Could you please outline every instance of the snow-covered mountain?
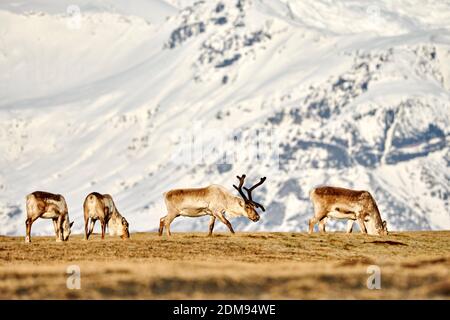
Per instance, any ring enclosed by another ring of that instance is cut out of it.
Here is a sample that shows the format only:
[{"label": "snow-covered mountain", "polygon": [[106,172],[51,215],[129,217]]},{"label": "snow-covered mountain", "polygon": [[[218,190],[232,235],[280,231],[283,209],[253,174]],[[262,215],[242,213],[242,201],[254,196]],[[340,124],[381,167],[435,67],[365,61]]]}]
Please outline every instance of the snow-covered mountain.
[{"label": "snow-covered mountain", "polygon": [[[313,212],[307,196],[310,188],[323,184],[370,190],[374,195],[390,230],[450,229],[450,161],[450,3],[415,1],[349,1],[335,2],[324,0],[185,0],[94,1],[30,0],[0,2],[0,234],[17,235],[24,233],[25,195],[35,189],[64,194],[76,232],[82,231],[82,203],[88,192],[95,191],[112,194],[120,211],[127,217],[132,231],[155,230],[165,210],[161,193],[171,188],[203,186],[216,182],[232,189],[236,174],[246,173],[250,184],[267,175],[267,182],[254,193],[267,210],[257,224],[240,217],[232,222],[236,230],[303,231]],[[177,218],[172,230],[207,230],[207,219]],[[52,234],[53,225],[44,219],[33,224],[33,234]],[[332,228],[343,227],[338,222]]]}]

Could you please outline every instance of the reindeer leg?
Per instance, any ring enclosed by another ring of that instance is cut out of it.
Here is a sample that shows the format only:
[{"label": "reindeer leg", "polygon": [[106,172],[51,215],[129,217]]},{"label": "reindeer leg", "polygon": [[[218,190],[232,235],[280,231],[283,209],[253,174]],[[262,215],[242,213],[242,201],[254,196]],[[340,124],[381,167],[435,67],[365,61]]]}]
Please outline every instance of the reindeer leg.
[{"label": "reindeer leg", "polygon": [[159,232],[159,236],[162,236],[163,231],[164,227],[165,219],[167,216],[167,215],[161,218],[160,219]]},{"label": "reindeer leg", "polygon": [[25,241],[26,243],[30,243],[31,241],[31,229],[32,223],[35,221],[31,218],[27,218],[26,221],[26,234]]},{"label": "reindeer leg", "polygon": [[219,213],[221,214],[217,214],[217,218],[219,218],[219,220],[227,226],[232,234],[234,234],[235,233],[231,224],[225,217],[223,214],[224,213]]},{"label": "reindeer leg", "polygon": [[55,219],[52,219],[52,220],[54,227],[55,235],[57,241],[58,239],[58,230],[57,219],[53,218]]},{"label": "reindeer leg", "polygon": [[327,232],[326,231],[325,226],[327,221],[327,217],[322,218],[319,222],[319,231],[323,233]]},{"label": "reindeer leg", "polygon": [[211,216],[209,224],[209,231],[208,236],[211,237],[212,235],[212,234],[214,227],[216,218],[215,216]]},{"label": "reindeer leg", "polygon": [[63,235],[61,231],[62,225],[62,215],[60,214],[57,219],[57,223],[56,221],[57,227],[57,234],[56,241],[58,242],[62,242],[63,240]]},{"label": "reindeer leg", "polygon": [[88,240],[89,238],[89,217],[86,217],[85,215],[85,240]]},{"label": "reindeer leg", "polygon": [[170,229],[170,225],[172,222],[178,215],[173,215],[169,214],[165,217],[164,222],[164,228],[165,226],[167,236],[170,237],[171,235]]},{"label": "reindeer leg", "polygon": [[90,218],[90,226],[87,238],[91,237],[90,236],[93,232],[96,220],[97,219],[94,219]]},{"label": "reindeer leg", "polygon": [[315,224],[319,222],[319,219],[315,216],[309,220],[309,229],[308,233],[311,234],[313,233]]},{"label": "reindeer leg", "polygon": [[106,206],[104,209],[104,219],[102,227],[102,238],[103,240],[106,233],[106,231],[108,224],[110,218],[112,213],[110,213],[108,208]]},{"label": "reindeer leg", "polygon": [[350,219],[347,222],[347,228],[346,232],[348,233],[352,233],[352,232],[354,221]]},{"label": "reindeer leg", "polygon": [[367,230],[364,222],[364,218],[360,217],[358,217],[357,220],[362,233],[367,234]]},{"label": "reindeer leg", "polygon": [[105,219],[100,219],[102,232],[102,239],[106,238],[105,237],[106,227],[106,223]]}]

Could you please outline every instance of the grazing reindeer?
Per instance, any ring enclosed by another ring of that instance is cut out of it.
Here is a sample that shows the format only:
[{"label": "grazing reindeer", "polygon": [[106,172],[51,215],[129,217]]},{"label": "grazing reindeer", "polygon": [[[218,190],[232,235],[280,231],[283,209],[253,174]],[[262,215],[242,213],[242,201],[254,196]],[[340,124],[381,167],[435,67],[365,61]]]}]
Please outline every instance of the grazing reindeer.
[{"label": "grazing reindeer", "polygon": [[[123,239],[127,239],[130,237],[129,232],[129,225],[127,221],[118,211],[111,196],[107,194],[103,195],[94,191],[86,197],[83,207],[84,211],[85,229],[85,239],[88,240],[93,231],[96,220],[100,220],[102,232],[102,239],[104,239],[107,225],[110,236],[118,235]],[[89,220],[90,218],[90,227],[88,230]]]},{"label": "grazing reindeer", "polygon": [[353,223],[356,219],[358,223],[362,233],[367,233],[375,235],[387,235],[388,233],[386,225],[386,221],[382,221],[378,208],[374,199],[368,191],[359,191],[341,188],[324,186],[313,189],[310,193],[310,198],[314,207],[314,217],[309,220],[309,233],[312,234],[315,223],[319,223],[319,230],[325,233],[325,226],[327,218],[344,219],[349,219],[347,230],[348,234],[352,231]]},{"label": "grazing reindeer", "polygon": [[247,197],[242,190],[246,176],[241,177],[237,176],[239,180],[239,186],[232,185],[239,193],[241,197],[236,196],[220,185],[211,185],[205,188],[187,189],[179,189],[168,191],[164,196],[168,214],[160,219],[159,235],[161,236],[165,226],[167,235],[170,236],[170,225],[175,218],[179,216],[198,217],[206,215],[210,215],[209,231],[208,236],[212,235],[213,230],[216,218],[217,218],[229,228],[230,232],[235,234],[231,224],[225,217],[225,213],[231,216],[244,216],[255,222],[260,219],[259,215],[256,210],[258,208],[265,212],[264,207],[252,199],[252,191],[265,182],[266,178],[262,178],[259,182],[250,188],[243,187],[247,193]]},{"label": "grazing reindeer", "polygon": [[36,191],[26,196],[26,208],[27,212],[26,227],[26,233],[25,242],[31,242],[31,227],[34,221],[39,218],[48,219],[53,219],[56,241],[67,241],[71,232],[72,223],[70,223],[66,201],[62,195],[39,191]]}]

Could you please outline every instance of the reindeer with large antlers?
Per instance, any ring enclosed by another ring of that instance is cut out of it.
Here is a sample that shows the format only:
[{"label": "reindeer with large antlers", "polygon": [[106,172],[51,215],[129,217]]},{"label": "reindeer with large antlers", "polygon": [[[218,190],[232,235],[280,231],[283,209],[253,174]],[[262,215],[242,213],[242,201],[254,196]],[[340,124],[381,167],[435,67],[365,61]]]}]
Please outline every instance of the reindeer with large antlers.
[{"label": "reindeer with large antlers", "polygon": [[[170,225],[175,218],[179,216],[196,217],[210,215],[209,231],[208,236],[212,235],[216,219],[218,219],[228,227],[231,233],[234,233],[233,227],[224,214],[233,217],[244,216],[255,222],[261,218],[255,209],[259,208],[265,212],[265,207],[252,199],[252,191],[265,182],[266,178],[261,178],[258,183],[249,188],[244,187],[244,181],[246,177],[244,174],[240,178],[238,175],[239,186],[232,185],[239,193],[241,197],[235,196],[225,188],[219,185],[212,185],[202,188],[178,189],[169,191],[164,194],[165,201],[168,214],[160,219],[159,235],[161,236],[165,226],[167,235],[171,236]],[[247,193],[247,195],[243,192],[242,187]]]}]

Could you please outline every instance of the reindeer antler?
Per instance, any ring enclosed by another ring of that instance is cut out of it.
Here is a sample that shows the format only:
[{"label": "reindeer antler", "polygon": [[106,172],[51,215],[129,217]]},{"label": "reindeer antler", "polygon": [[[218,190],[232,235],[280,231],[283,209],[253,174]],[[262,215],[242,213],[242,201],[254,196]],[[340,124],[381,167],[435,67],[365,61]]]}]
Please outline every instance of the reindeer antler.
[{"label": "reindeer antler", "polygon": [[243,187],[247,191],[248,197],[249,202],[253,203],[256,207],[258,207],[262,209],[262,211],[265,211],[265,207],[260,204],[254,201],[252,198],[251,192],[259,186],[263,184],[265,182],[266,178],[267,177],[262,177],[259,182],[254,185],[250,188]]},{"label": "reindeer antler", "polygon": [[237,178],[239,181],[239,186],[233,185],[233,186],[239,193],[246,203],[247,202],[249,201],[242,190],[242,188],[244,184],[244,179],[245,181],[246,176],[244,173],[241,177],[237,176]]}]

